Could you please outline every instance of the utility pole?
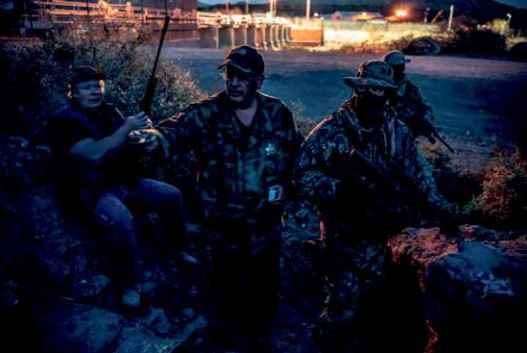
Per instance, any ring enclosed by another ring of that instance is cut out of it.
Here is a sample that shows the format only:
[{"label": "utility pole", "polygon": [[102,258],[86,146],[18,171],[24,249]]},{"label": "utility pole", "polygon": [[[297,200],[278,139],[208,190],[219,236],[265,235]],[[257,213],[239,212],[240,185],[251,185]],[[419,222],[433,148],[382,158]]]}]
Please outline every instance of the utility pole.
[{"label": "utility pole", "polygon": [[311,5],[311,0],[306,0],[306,19],[308,20],[310,19]]},{"label": "utility pole", "polygon": [[249,14],[249,0],[246,0],[245,3],[245,14]]},{"label": "utility pole", "polygon": [[226,0],[225,3],[225,12],[228,13],[229,13],[229,0]]},{"label": "utility pole", "polygon": [[448,27],[447,30],[450,31],[452,30],[452,23],[454,10],[454,6],[453,3],[450,7],[450,11],[448,23]]},{"label": "utility pole", "polygon": [[273,16],[275,15],[276,11],[276,0],[270,0],[269,3],[269,13]]}]

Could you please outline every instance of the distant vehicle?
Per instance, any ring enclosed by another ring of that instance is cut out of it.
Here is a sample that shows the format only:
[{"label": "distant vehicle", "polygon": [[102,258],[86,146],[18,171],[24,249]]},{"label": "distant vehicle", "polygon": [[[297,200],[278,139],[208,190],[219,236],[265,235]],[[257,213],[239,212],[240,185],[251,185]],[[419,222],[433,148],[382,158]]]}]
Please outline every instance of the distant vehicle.
[{"label": "distant vehicle", "polygon": [[331,20],[340,21],[368,22],[375,23],[385,23],[384,17],[381,13],[377,12],[365,11],[335,11],[331,16]]}]

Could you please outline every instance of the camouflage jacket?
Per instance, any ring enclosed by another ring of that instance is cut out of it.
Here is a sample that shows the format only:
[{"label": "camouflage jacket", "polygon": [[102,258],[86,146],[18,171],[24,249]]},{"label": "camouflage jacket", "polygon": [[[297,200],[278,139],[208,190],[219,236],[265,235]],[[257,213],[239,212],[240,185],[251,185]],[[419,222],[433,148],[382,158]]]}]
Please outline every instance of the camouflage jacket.
[{"label": "camouflage jacket", "polygon": [[254,222],[259,208],[266,199],[269,187],[275,184],[280,184],[287,190],[291,181],[294,164],[302,139],[297,130],[291,113],[279,99],[259,93],[257,94],[258,108],[245,145],[243,139],[240,123],[229,105],[226,95],[222,92],[188,108],[175,116],[160,123],[159,130],[164,138],[165,149],[169,155],[194,153],[197,160],[198,193],[202,203],[204,220],[211,223],[242,219],[248,222]]},{"label": "camouflage jacket", "polygon": [[397,118],[404,122],[408,127],[414,136],[418,136],[422,135],[426,136],[430,133],[426,131],[425,123],[430,123],[431,124],[434,119],[432,108],[428,105],[420,92],[419,88],[410,81],[405,78],[398,86],[397,91],[390,101],[390,104],[397,113]]},{"label": "camouflage jacket", "polygon": [[[449,204],[439,192],[432,174],[432,168],[418,152],[413,138],[405,124],[395,118],[395,113],[389,107],[386,111],[383,126],[377,129],[367,129],[362,125],[354,111],[354,103],[353,98],[348,101],[337,111],[320,122],[310,133],[301,148],[295,171],[295,178],[301,194],[318,204],[324,203],[329,205],[337,200],[338,184],[342,182],[332,165],[335,156],[346,155],[353,148],[361,152],[372,165],[394,173],[394,175],[403,175],[407,180],[411,180],[419,192],[431,207],[436,208],[448,207]],[[349,200],[354,203],[361,200]]]}]

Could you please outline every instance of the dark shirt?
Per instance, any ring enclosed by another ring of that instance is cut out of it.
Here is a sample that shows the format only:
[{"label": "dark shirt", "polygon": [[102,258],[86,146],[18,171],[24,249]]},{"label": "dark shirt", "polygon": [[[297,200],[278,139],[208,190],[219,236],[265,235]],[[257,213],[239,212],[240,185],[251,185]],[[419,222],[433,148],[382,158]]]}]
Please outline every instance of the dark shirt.
[{"label": "dark shirt", "polygon": [[240,143],[240,151],[245,152],[249,143],[249,141],[252,131],[252,124],[248,126],[245,125],[239,121],[235,122],[239,125],[240,129],[240,138],[241,136]]},{"label": "dark shirt", "polygon": [[87,138],[99,140],[113,134],[124,122],[123,116],[114,106],[105,103],[98,109],[91,111],[86,111],[72,103],[53,116],[49,121],[49,139],[53,155],[53,168],[54,176],[60,191],[73,198],[78,197],[78,191],[88,191],[94,198],[104,189],[117,185],[129,183],[134,177],[130,170],[130,166],[123,148],[111,152],[105,156],[103,160],[97,163],[90,162],[70,155],[71,148],[80,141]]}]

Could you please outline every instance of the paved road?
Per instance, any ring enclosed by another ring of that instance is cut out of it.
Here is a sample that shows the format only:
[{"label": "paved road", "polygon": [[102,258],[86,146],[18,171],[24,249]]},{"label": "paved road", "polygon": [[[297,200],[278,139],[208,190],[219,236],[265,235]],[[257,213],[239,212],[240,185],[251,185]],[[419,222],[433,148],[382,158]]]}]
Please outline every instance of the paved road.
[{"label": "paved road", "polygon": [[[524,124],[527,119],[527,109],[523,107],[527,100],[527,63],[502,60],[446,56],[428,57],[410,57],[412,61],[407,67],[409,77],[419,85],[424,95],[435,110],[438,128],[451,135],[470,136],[487,141],[495,140],[508,141],[519,124]],[[317,120],[330,113],[350,95],[350,90],[342,83],[342,77],[354,74],[359,63],[377,56],[366,54],[338,54],[283,51],[281,52],[264,52],[267,78],[262,91],[282,98],[287,102],[304,108],[304,115]],[[168,57],[177,61],[184,67],[189,69],[205,91],[211,93],[222,88],[222,80],[215,68],[222,60],[225,50],[180,48],[168,47],[164,53]]]}]

